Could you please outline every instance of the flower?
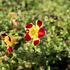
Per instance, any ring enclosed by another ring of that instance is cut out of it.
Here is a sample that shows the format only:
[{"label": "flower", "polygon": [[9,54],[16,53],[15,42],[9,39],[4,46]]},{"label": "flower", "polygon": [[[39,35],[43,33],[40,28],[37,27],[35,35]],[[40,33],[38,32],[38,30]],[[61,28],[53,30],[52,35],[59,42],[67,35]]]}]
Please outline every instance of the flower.
[{"label": "flower", "polygon": [[6,42],[7,47],[11,47],[15,44],[16,40],[14,37],[14,39],[8,36],[7,35],[4,39],[5,44]]},{"label": "flower", "polygon": [[11,54],[13,51],[12,47],[15,43],[16,41],[15,37],[14,39],[8,36],[6,36],[4,40],[5,44],[6,42],[7,50],[8,54]]},{"label": "flower", "polygon": [[13,26],[17,27],[19,23],[17,20],[13,19],[12,22]]},{"label": "flower", "polygon": [[14,19],[13,18],[12,23],[13,28],[17,28],[15,29],[20,30],[21,29],[19,25],[20,24],[18,20]]},{"label": "flower", "polygon": [[31,24],[33,23],[26,24],[25,31],[26,29],[25,38],[24,36],[25,40],[25,41],[29,41],[32,40],[34,45],[35,45],[35,46],[39,44],[40,40],[45,34],[45,30],[46,29],[42,28],[42,21],[40,20],[38,20],[36,24],[36,25]]},{"label": "flower", "polygon": [[16,39],[15,38],[11,38],[11,37],[6,34],[8,33],[3,33],[1,36],[5,43],[7,47],[7,51],[9,54],[13,52],[12,46],[16,43]]}]

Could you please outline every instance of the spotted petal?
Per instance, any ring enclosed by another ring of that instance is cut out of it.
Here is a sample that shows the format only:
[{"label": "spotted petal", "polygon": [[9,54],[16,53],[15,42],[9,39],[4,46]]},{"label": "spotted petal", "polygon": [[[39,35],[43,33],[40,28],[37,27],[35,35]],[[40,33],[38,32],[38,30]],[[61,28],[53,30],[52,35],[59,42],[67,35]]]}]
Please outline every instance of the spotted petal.
[{"label": "spotted petal", "polygon": [[26,28],[31,28],[33,25],[30,23],[26,25]]},{"label": "spotted petal", "polygon": [[45,35],[45,31],[44,28],[40,28],[38,34],[39,39],[40,38],[44,36]]},{"label": "spotted petal", "polygon": [[37,24],[40,28],[42,26],[42,22],[43,21],[39,20],[38,19]]},{"label": "spotted petal", "polygon": [[39,40],[34,40],[33,42],[35,46],[39,44]]},{"label": "spotted petal", "polygon": [[25,37],[25,41],[30,41],[31,39],[30,35],[28,34],[30,33],[26,33]]}]

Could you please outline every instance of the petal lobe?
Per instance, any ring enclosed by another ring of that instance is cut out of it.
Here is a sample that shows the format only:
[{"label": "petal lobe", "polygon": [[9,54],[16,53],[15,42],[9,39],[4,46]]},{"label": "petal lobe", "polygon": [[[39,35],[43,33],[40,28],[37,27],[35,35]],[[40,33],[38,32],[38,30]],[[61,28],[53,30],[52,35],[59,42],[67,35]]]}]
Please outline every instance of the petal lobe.
[{"label": "petal lobe", "polygon": [[26,25],[26,28],[31,28],[33,25],[30,23]]},{"label": "petal lobe", "polygon": [[25,41],[27,41],[31,40],[31,38],[27,32],[25,36]]},{"label": "petal lobe", "polygon": [[39,21],[38,19],[37,24],[39,27],[42,25],[42,21],[40,20]]},{"label": "petal lobe", "polygon": [[9,47],[7,50],[9,55],[10,54],[14,51],[13,50],[12,47]]},{"label": "petal lobe", "polygon": [[44,28],[40,28],[40,29],[38,33],[38,37],[40,38],[44,36],[45,35],[45,31]]},{"label": "petal lobe", "polygon": [[34,42],[33,42],[35,46],[39,44],[39,40],[34,40]]}]

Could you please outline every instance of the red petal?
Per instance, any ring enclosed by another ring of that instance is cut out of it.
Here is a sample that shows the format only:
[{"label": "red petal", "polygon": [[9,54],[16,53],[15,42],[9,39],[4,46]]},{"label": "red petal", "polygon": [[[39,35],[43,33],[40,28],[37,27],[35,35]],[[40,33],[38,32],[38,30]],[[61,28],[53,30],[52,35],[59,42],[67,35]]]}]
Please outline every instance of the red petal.
[{"label": "red petal", "polygon": [[39,40],[34,40],[34,44],[35,46],[39,44]]},{"label": "red petal", "polygon": [[26,33],[25,38],[26,42],[27,41],[31,40],[31,38],[28,33]]},{"label": "red petal", "polygon": [[40,27],[42,25],[42,21],[38,20],[37,23],[38,26]]},{"label": "red petal", "polygon": [[30,23],[26,25],[26,28],[31,28],[33,25]]},{"label": "red petal", "polygon": [[9,54],[11,54],[13,51],[12,47],[10,47],[7,49]]},{"label": "red petal", "polygon": [[38,33],[38,37],[40,38],[44,36],[45,35],[45,31],[44,28],[40,28],[40,29]]}]

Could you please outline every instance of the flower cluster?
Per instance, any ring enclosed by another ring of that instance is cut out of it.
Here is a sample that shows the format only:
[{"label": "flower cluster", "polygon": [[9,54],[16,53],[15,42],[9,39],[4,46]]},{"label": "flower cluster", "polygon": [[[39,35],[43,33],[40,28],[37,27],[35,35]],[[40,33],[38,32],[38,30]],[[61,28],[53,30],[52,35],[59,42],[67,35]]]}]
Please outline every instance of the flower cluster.
[{"label": "flower cluster", "polygon": [[45,30],[42,26],[42,21],[38,20],[36,23],[36,25],[34,25],[31,23],[27,24],[25,28],[26,32],[25,36],[25,40],[28,41],[32,40],[34,45],[35,45],[35,46],[39,44],[40,40],[45,34]]},{"label": "flower cluster", "polygon": [[[37,45],[40,43],[40,39],[45,35],[45,30],[42,26],[42,24],[43,26],[42,21],[38,20],[36,23],[36,25],[31,24],[33,23],[26,24],[25,29],[26,32],[24,38],[27,43],[29,41],[32,40],[35,47]],[[1,34],[2,41],[3,39],[7,47],[7,51],[10,55],[13,51],[13,50],[12,46],[16,43],[16,39],[14,37],[14,39],[10,37],[7,33],[2,33],[4,34]]]}]

